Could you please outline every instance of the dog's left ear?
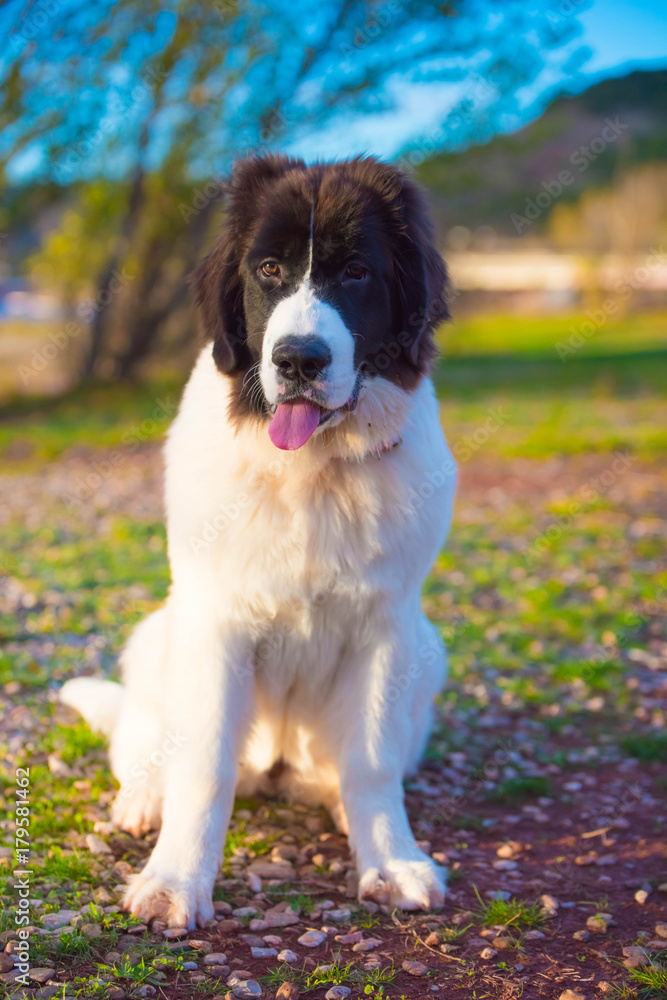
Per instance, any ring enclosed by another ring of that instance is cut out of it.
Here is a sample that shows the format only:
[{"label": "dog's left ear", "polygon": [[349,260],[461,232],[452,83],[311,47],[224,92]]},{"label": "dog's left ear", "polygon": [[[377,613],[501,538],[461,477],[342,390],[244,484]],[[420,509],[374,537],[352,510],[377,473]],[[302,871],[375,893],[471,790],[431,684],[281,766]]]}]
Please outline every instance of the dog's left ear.
[{"label": "dog's left ear", "polygon": [[396,171],[399,189],[393,204],[394,213],[399,217],[400,223],[396,237],[395,270],[398,288],[398,301],[396,336],[409,363],[421,372],[427,371],[436,352],[433,333],[437,325],[450,317],[446,297],[448,279],[445,264],[435,244],[435,234],[424,196],[420,188],[401,172]]}]

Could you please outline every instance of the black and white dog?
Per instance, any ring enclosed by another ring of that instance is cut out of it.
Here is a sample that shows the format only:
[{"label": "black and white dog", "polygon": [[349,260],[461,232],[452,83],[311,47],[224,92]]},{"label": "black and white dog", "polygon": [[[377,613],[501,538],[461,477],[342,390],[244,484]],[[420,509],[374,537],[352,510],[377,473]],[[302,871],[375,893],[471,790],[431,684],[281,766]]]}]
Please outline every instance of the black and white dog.
[{"label": "black and white dog", "polygon": [[[203,924],[214,915],[211,899],[235,792],[273,791],[327,806],[338,828],[348,833],[359,871],[359,895],[410,909],[440,905],[444,894],[443,872],[416,847],[403,804],[402,780],[417,764],[428,737],[433,699],[446,677],[446,650],[420,609],[420,589],[450,527],[455,467],[442,433],[429,367],[434,354],[433,328],[446,317],[446,274],[420,192],[399,170],[370,158],[309,167],[299,160],[268,156],[239,163],[232,176],[222,237],[195,275],[207,344],[197,360],[166,446],[166,501],[172,586],[166,605],[137,626],[122,656],[123,685],[83,678],[67,683],[61,697],[111,737],[111,760],[121,786],[113,811],[114,823],[136,835],[160,826],[159,840],[143,872],[129,886],[125,904],[138,917],[165,912],[173,925]],[[164,765],[150,774],[141,763],[157,753]]]}]

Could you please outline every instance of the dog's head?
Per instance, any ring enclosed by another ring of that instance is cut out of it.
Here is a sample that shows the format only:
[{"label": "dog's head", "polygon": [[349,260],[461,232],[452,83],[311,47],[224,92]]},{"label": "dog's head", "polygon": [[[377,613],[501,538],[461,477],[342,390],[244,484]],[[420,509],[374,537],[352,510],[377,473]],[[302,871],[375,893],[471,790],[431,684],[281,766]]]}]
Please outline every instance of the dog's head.
[{"label": "dog's head", "polygon": [[205,337],[213,342],[213,356],[218,369],[235,380],[233,404],[237,418],[253,415],[270,421],[268,431],[275,446],[294,451],[314,434],[342,422],[357,405],[360,394],[372,394],[376,380],[387,380],[409,393],[428,369],[434,354],[433,327],[448,315],[445,300],[446,274],[420,190],[396,168],[370,158],[309,167],[301,160],[272,156],[241,161],[235,168],[228,189],[227,213],[221,238],[195,275]]}]

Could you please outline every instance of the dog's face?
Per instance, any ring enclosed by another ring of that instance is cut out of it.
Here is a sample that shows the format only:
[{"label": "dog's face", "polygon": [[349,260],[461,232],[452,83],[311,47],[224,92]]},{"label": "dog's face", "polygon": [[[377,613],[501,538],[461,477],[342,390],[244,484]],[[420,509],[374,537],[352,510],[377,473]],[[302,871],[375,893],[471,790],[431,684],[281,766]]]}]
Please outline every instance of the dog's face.
[{"label": "dog's face", "polygon": [[236,379],[234,406],[237,417],[253,415],[269,420],[269,435],[277,447],[294,451],[321,429],[337,425],[356,407],[360,391],[372,392],[374,379],[386,378],[409,392],[427,369],[433,355],[432,327],[446,316],[444,264],[433,244],[432,231],[419,190],[396,169],[370,158],[308,168],[302,161],[272,157],[247,160],[237,165],[229,186],[228,212],[222,238],[195,275],[206,337],[212,340],[217,368]]}]

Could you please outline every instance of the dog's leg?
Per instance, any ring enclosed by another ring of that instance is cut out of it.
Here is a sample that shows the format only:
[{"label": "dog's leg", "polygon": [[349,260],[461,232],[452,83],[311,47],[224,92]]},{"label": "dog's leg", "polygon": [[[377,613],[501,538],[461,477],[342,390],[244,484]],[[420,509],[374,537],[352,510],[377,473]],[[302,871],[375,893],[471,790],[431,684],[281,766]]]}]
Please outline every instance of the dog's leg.
[{"label": "dog's leg", "polygon": [[253,685],[253,674],[249,651],[243,639],[220,624],[220,609],[212,606],[198,587],[188,592],[172,592],[169,603],[169,635],[168,668],[164,686],[165,729],[178,735],[178,748],[163,764],[164,793],[162,823],[158,842],[143,872],[132,880],[125,897],[125,907],[142,919],[154,914],[165,915],[172,926],[200,927],[213,917],[212,892],[215,877],[222,859],[225,835],[233,804],[239,751],[246,735],[251,708]]},{"label": "dog's leg", "polygon": [[[345,739],[339,743],[339,759],[342,800],[349,824],[350,844],[356,856],[360,879],[359,896],[407,909],[439,907],[444,899],[444,873],[417,846],[405,811],[402,781],[415,747],[414,722],[417,717],[423,725],[428,719],[425,712],[412,713],[415,696],[430,704],[444,677],[444,649],[437,638],[425,645],[418,640],[423,632],[412,623],[402,622],[398,611],[393,622],[384,626],[375,646],[348,663],[347,683],[353,686],[348,704],[356,708],[344,720]],[[415,641],[405,639],[411,632]]]}]

